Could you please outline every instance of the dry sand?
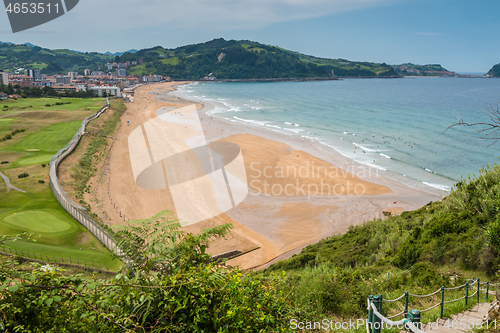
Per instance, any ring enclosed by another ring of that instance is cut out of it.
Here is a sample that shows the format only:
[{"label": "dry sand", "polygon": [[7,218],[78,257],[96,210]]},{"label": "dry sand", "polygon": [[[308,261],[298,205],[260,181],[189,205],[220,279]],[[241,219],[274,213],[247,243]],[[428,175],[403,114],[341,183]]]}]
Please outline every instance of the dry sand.
[{"label": "dry sand", "polygon": [[[397,208],[397,211],[416,209],[429,202],[440,199],[437,195],[421,192],[393,182],[362,166],[354,164],[340,155],[325,151],[306,141],[275,133],[222,121],[206,113],[213,106],[196,104],[207,141],[231,142],[240,146],[243,156],[249,190],[249,194],[243,202],[227,212],[201,222],[184,227],[186,232],[197,232],[204,228],[227,223],[233,223],[233,229],[227,239],[215,241],[208,250],[214,255],[235,250],[249,253],[234,259],[228,263],[246,268],[262,268],[273,262],[289,257],[309,244],[331,235],[346,232],[350,226],[360,224],[367,220],[383,216],[383,210]],[[126,224],[125,220],[148,218],[164,210],[169,210],[176,214],[174,203],[169,188],[161,190],[144,189],[136,185],[129,157],[128,137],[135,128],[156,117],[155,110],[164,107],[172,109],[192,104],[167,93],[180,83],[165,83],[138,87],[135,93],[134,102],[127,104],[127,110],[112,146],[105,171],[98,183],[97,197],[107,214],[110,224]],[[169,133],[171,139],[178,139],[183,133]]]}]

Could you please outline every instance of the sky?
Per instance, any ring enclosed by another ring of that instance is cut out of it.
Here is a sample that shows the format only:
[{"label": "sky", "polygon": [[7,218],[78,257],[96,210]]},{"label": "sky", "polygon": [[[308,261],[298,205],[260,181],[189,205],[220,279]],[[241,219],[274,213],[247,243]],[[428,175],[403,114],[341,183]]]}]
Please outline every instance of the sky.
[{"label": "sky", "polygon": [[411,62],[417,64],[440,64],[447,69],[461,73],[485,73],[494,65],[500,62],[500,1],[495,0],[223,0],[81,0],[75,8],[61,17],[37,27],[22,32],[12,33],[6,12],[0,13],[0,41],[22,44],[28,42],[42,47],[54,49],[59,48],[81,51],[116,52],[160,46],[169,48],[209,41],[215,38],[250,40],[320,57],[395,64]]}]

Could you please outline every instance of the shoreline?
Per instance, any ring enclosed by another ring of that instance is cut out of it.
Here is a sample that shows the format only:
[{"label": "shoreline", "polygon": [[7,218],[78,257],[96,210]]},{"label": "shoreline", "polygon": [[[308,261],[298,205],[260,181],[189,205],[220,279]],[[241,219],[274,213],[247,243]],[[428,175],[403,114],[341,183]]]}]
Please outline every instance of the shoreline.
[{"label": "shoreline", "polygon": [[[292,136],[226,121],[210,114],[213,104],[188,101],[171,93],[180,83],[144,85],[136,90],[133,103],[127,103],[127,111],[110,153],[109,174],[102,179],[98,196],[110,216],[110,224],[126,224],[125,220],[148,218],[166,209],[172,211],[175,218],[177,213],[171,189],[147,190],[136,185],[131,167],[128,143],[130,133],[145,123],[158,117],[157,110],[163,108],[173,116],[177,108],[195,104],[206,142],[228,142],[239,146],[244,160],[249,194],[239,204],[217,216],[184,227],[183,231],[197,233],[202,229],[226,223],[233,223],[233,228],[228,238],[212,242],[208,252],[214,255],[235,251],[249,253],[228,261],[228,264],[248,269],[260,269],[275,261],[289,258],[306,246],[329,236],[347,232],[350,226],[358,225],[378,217],[383,218],[383,211],[389,209],[414,210],[432,201],[441,200],[440,196],[413,189],[382,176],[373,170],[367,173],[365,167],[350,160],[337,152],[323,149],[304,139],[298,139]],[[175,131],[175,127],[166,137],[170,144],[177,142],[182,146],[191,141],[190,130]],[[198,199],[190,205],[197,211],[208,205]],[[278,174],[279,170],[299,171],[284,175]],[[112,216],[116,210],[127,217]],[[108,197],[112,198],[113,205],[106,201]],[[185,170],[183,165],[179,165],[179,170]],[[182,201],[189,203],[190,197]],[[320,172],[328,170],[328,174]]]},{"label": "shoreline", "polygon": [[[450,191],[452,187],[440,184],[432,184],[437,179],[429,179],[425,181],[419,180],[395,171],[390,171],[381,166],[363,163],[343,154],[338,149],[331,145],[324,142],[319,138],[304,137],[297,133],[290,133],[277,130],[258,124],[258,121],[240,119],[233,121],[223,117],[225,112],[211,113],[215,109],[226,109],[230,107],[223,102],[194,97],[191,99],[185,96],[178,96],[176,88],[170,95],[194,103],[203,104],[203,113],[207,116],[212,117],[222,125],[241,127],[248,131],[250,128],[253,134],[259,136],[263,133],[267,133],[263,137],[269,137],[273,140],[278,141],[290,141],[299,144],[304,144],[305,147],[311,146],[323,152],[324,155],[332,157],[332,164],[342,167],[342,165],[350,167],[355,166],[363,170],[367,170],[371,173],[372,171],[391,182],[402,185],[414,190],[440,196],[446,196]],[[440,174],[432,173],[439,177],[456,182],[458,181]],[[340,160],[341,165],[336,165]],[[185,85],[195,83],[189,82]],[[415,168],[415,166],[409,166]]]},{"label": "shoreline", "polygon": [[[348,206],[359,204],[355,198],[351,201],[349,196],[336,201],[334,205],[339,206],[338,210],[345,211],[336,215],[343,215],[349,221],[341,226],[337,225],[334,230],[327,228],[322,232],[320,237],[296,247],[283,252],[262,265],[256,266],[260,269],[264,268],[277,261],[289,258],[294,254],[298,253],[305,247],[333,234],[344,233],[349,229],[347,224],[356,225],[377,217],[384,218],[382,210],[383,201],[385,201],[386,209],[400,208],[402,210],[412,210],[420,208],[430,201],[440,200],[444,191],[437,190],[438,194],[413,188],[398,181],[384,176],[380,170],[366,166],[347,157],[333,149],[328,150],[325,145],[291,134],[282,133],[258,126],[247,126],[224,119],[216,114],[210,113],[214,108],[224,104],[212,101],[204,101],[198,112],[203,122],[210,122],[211,128],[203,128],[208,141],[215,141],[243,133],[254,135],[269,140],[286,144],[295,150],[306,152],[317,158],[357,175],[367,174],[367,177],[359,177],[365,180],[378,185],[390,187],[394,193],[381,195],[363,196],[359,201],[371,201],[368,205],[378,206],[378,211],[373,207],[365,208],[365,212],[357,216],[351,216]],[[247,214],[239,213],[235,211],[230,211],[226,213],[235,220],[244,220],[248,218]],[[392,199],[389,201],[383,197],[400,197],[395,208]],[[169,95],[180,98],[176,93],[177,86]],[[328,200],[316,198],[315,203],[323,203]],[[190,100],[194,103],[201,103],[196,100]],[[224,130],[219,132],[218,128]],[[366,211],[371,211],[367,215]],[[182,98],[188,101],[184,96]],[[366,172],[367,168],[371,169]]]}]

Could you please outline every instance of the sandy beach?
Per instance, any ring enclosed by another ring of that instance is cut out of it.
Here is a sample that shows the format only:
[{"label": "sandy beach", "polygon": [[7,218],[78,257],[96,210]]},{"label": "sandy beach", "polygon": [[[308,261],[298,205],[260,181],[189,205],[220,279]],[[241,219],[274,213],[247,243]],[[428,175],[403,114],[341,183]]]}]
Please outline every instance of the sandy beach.
[{"label": "sandy beach", "polygon": [[[369,169],[330,151],[324,150],[308,141],[257,128],[224,121],[208,113],[214,106],[210,103],[199,104],[180,99],[169,93],[181,82],[142,86],[135,90],[134,103],[127,103],[127,109],[109,155],[106,174],[99,177],[96,188],[100,211],[106,211],[110,224],[125,224],[129,220],[148,218],[164,210],[170,210],[176,217],[180,215],[193,220],[184,229],[188,232],[197,232],[204,228],[227,223],[233,224],[232,232],[226,239],[214,241],[208,252],[214,255],[232,251],[247,253],[227,262],[248,269],[260,269],[278,260],[290,257],[306,246],[328,236],[346,232],[349,227],[382,216],[385,209],[395,213],[416,209],[431,201],[440,200],[439,196],[410,188],[379,175],[376,169]],[[244,172],[239,174],[228,169],[224,175],[231,198],[232,205],[229,209],[221,204],[220,197],[210,195],[218,192],[215,177],[195,175],[204,170],[203,161],[190,156],[194,166],[187,168],[185,159],[169,159],[165,156],[185,152],[195,147],[200,141],[211,147],[224,143],[239,148]],[[230,184],[246,182],[245,193],[237,200],[236,191]],[[179,192],[184,196],[187,208],[178,204]],[[199,116],[199,123],[187,122],[181,122]],[[177,181],[174,187],[172,178],[184,178],[184,183]],[[164,157],[158,151],[169,149]],[[181,170],[176,177],[171,169]],[[144,178],[144,170],[148,170],[148,179]],[[215,216],[198,221],[202,216]],[[179,120],[173,116],[185,116]],[[156,111],[163,108],[162,114]],[[205,193],[199,193],[201,187]]]}]

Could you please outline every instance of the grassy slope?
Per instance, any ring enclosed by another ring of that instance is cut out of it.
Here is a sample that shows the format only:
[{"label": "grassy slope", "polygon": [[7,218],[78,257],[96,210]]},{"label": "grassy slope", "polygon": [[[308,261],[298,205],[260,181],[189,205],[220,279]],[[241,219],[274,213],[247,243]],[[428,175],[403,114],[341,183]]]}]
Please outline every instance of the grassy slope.
[{"label": "grassy slope", "polygon": [[[408,291],[415,294],[428,294],[437,290],[443,285],[449,287],[464,283],[465,279],[480,277],[482,281],[499,279],[500,249],[500,166],[495,165],[481,171],[479,176],[463,180],[451,194],[442,201],[431,203],[418,210],[382,220],[378,219],[350,229],[346,234],[330,237],[308,247],[290,259],[275,264],[261,274],[276,275],[286,270],[288,290],[299,314],[315,318],[327,315],[334,317],[365,316],[367,295],[383,293],[385,299],[393,299]],[[436,297],[427,300],[409,299],[413,308],[424,309],[439,302]],[[445,307],[445,313],[457,313],[466,308],[461,301]],[[401,303],[386,305],[387,314],[395,314],[403,309]],[[446,301],[464,296],[464,289],[453,292],[446,292]],[[436,319],[439,310],[435,309],[424,315],[424,321]],[[401,273],[413,265],[411,273]],[[481,301],[486,298],[482,292]],[[458,279],[450,278],[457,275]],[[475,291],[475,286],[469,294]]]},{"label": "grassy slope", "polygon": [[[34,252],[38,254],[76,259],[99,262],[103,265],[115,269],[119,267],[119,262],[112,262],[110,252],[106,249],[84,228],[63,210],[56,201],[50,189],[48,178],[48,167],[43,167],[41,163],[48,163],[51,157],[71,139],[85,117],[93,113],[104,105],[104,99],[63,99],[73,103],[57,106],[45,107],[45,104],[56,104],[57,99],[41,98],[5,102],[9,107],[9,111],[0,113],[0,115],[11,115],[0,120],[0,132],[23,128],[27,128],[26,132],[15,135],[13,139],[0,143],[0,161],[9,161],[9,164],[0,164],[0,170],[9,177],[13,185],[26,191],[26,194],[15,191],[7,192],[4,184],[0,182],[0,234],[15,234],[25,231],[39,237],[36,243],[19,241],[7,244],[13,249]],[[24,172],[28,173],[30,177],[20,179],[16,176]],[[39,149],[39,151],[26,151],[26,149]],[[39,183],[42,179],[46,183]]]}]

